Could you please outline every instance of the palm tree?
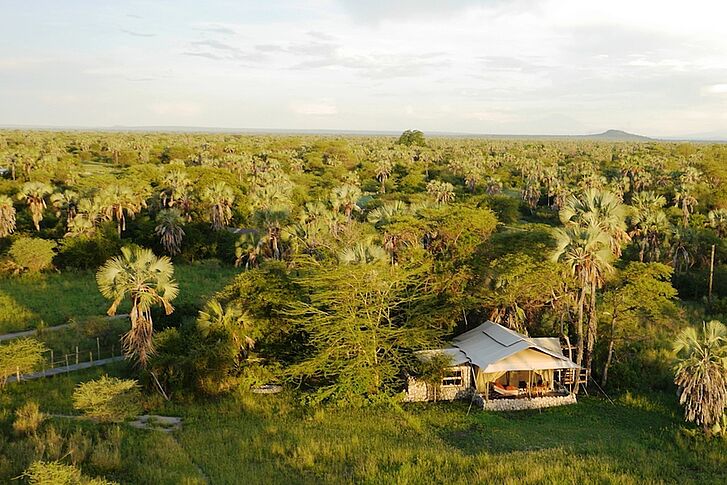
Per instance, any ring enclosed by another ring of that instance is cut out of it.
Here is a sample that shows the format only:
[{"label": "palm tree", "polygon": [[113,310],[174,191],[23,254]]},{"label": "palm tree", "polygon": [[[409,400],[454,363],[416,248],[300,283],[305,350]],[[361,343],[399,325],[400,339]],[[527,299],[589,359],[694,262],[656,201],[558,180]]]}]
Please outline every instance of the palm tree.
[{"label": "palm tree", "polygon": [[720,238],[727,236],[727,209],[714,209],[708,213],[708,226],[715,230],[715,231]]},{"label": "palm tree", "polygon": [[14,232],[16,227],[16,211],[13,205],[12,199],[4,195],[0,195],[0,237],[6,237]]},{"label": "palm tree", "polygon": [[719,321],[711,321],[703,325],[701,333],[693,327],[686,328],[679,335],[674,345],[674,350],[677,357],[675,383],[680,389],[680,402],[685,408],[685,419],[702,426],[705,433],[710,433],[715,430],[725,432],[719,429],[720,422],[724,417],[727,406],[727,327]]},{"label": "palm tree", "polygon": [[579,196],[570,196],[559,214],[561,221],[564,225],[577,225],[583,227],[594,225],[610,236],[610,244],[613,254],[617,257],[621,255],[621,247],[631,239],[626,231],[625,216],[626,208],[616,196],[611,192],[594,189],[588,189]]},{"label": "palm tree", "polygon": [[239,267],[244,264],[245,269],[248,269],[258,267],[262,258],[262,247],[263,243],[257,232],[250,232],[242,234],[235,245],[235,256],[236,254],[235,266]]},{"label": "palm tree", "polygon": [[204,310],[200,311],[197,321],[197,325],[202,335],[206,336],[214,329],[224,329],[231,335],[237,351],[236,359],[238,363],[246,358],[256,343],[252,336],[254,321],[251,316],[241,310],[238,306],[230,304],[223,306],[217,299],[212,299],[206,305]]},{"label": "palm tree", "polygon": [[606,274],[610,273],[613,269],[610,263],[613,257],[610,248],[610,239],[609,235],[596,226],[586,227],[570,226],[563,229],[556,229],[556,249],[552,256],[552,260],[565,263],[576,278],[580,287],[577,303],[578,316],[576,324],[577,342],[577,352],[576,363],[580,366],[584,359],[584,339],[583,324],[586,296],[590,294],[590,309],[586,358],[586,368],[590,368],[593,347],[595,343],[595,336],[597,328],[596,311],[596,290],[602,286]]},{"label": "palm tree", "polygon": [[185,172],[181,170],[173,170],[166,175],[162,184],[163,188],[160,195],[162,207],[169,208],[176,208],[180,210],[188,222],[191,222],[192,194],[192,188],[193,184],[191,180]]},{"label": "palm tree", "polygon": [[392,169],[392,163],[390,159],[386,158],[381,158],[376,164],[375,170],[377,179],[380,183],[380,193],[386,193],[386,188],[385,184],[391,173]]},{"label": "palm tree", "polygon": [[146,204],[144,194],[135,191],[127,185],[113,184],[103,188],[96,197],[94,202],[102,218],[109,221],[116,220],[118,234],[120,237],[122,233],[126,228],[126,216],[133,218]]},{"label": "palm tree", "polygon": [[680,174],[674,200],[676,206],[681,208],[683,216],[683,222],[684,228],[688,226],[690,216],[698,202],[695,196],[695,193],[702,175],[700,171],[694,167],[689,166],[685,171]]},{"label": "palm tree", "polygon": [[181,244],[185,233],[182,227],[185,222],[180,210],[176,209],[164,209],[158,213],[156,219],[157,225],[155,228],[155,234],[160,237],[161,243],[168,254],[172,256],[178,254],[181,250]]},{"label": "palm tree", "polygon": [[333,189],[331,196],[331,202],[335,212],[343,212],[349,222],[354,211],[359,212],[361,209],[358,202],[362,194],[359,187],[350,183],[346,183],[339,187]]},{"label": "palm tree", "polygon": [[450,183],[437,180],[431,180],[426,187],[427,193],[431,195],[435,200],[437,204],[445,204],[453,201],[455,197],[454,190],[454,186]]},{"label": "palm tree", "polygon": [[346,264],[367,264],[385,261],[389,259],[386,251],[381,247],[370,242],[359,242],[352,247],[347,248],[340,252],[339,257],[339,262]]},{"label": "palm tree", "polygon": [[232,218],[232,208],[235,198],[233,190],[225,182],[219,181],[207,187],[203,193],[202,198],[209,204],[211,226],[216,230],[221,230],[229,224]]},{"label": "palm tree", "polygon": [[61,217],[61,215],[65,213],[66,223],[66,227],[75,216],[76,216],[79,202],[79,195],[75,192],[71,190],[66,190],[63,192],[59,192],[53,193],[50,197],[50,201],[53,207],[56,217]]},{"label": "palm tree", "polygon": [[390,222],[393,218],[410,213],[410,208],[406,203],[399,200],[388,202],[383,205],[372,210],[368,213],[367,220],[376,226]]},{"label": "palm tree", "polygon": [[168,316],[174,309],[170,302],[178,295],[178,284],[173,278],[174,269],[171,261],[167,256],[156,257],[151,250],[137,247],[123,247],[121,255],[108,260],[97,272],[96,278],[101,294],[113,302],[107,312],[109,316],[115,315],[118,307],[127,298],[131,300],[130,318],[131,322],[131,330],[122,338],[127,356],[136,357],[142,366],[146,367],[150,355],[153,351],[152,333],[153,329],[151,310],[153,306],[161,305]]},{"label": "palm tree", "polygon": [[43,212],[46,207],[45,196],[53,192],[52,188],[47,184],[40,182],[26,182],[21,188],[20,192],[18,194],[18,199],[25,201],[29,208],[36,231],[40,231],[40,227],[39,225],[43,218]]},{"label": "palm tree", "polygon": [[662,239],[670,233],[671,226],[665,213],[662,209],[666,204],[666,200],[662,195],[657,195],[652,192],[640,192],[632,197],[633,213],[631,217],[631,223],[633,227],[630,234],[638,243],[640,249],[639,254],[640,261],[659,261],[661,256],[661,249]]}]

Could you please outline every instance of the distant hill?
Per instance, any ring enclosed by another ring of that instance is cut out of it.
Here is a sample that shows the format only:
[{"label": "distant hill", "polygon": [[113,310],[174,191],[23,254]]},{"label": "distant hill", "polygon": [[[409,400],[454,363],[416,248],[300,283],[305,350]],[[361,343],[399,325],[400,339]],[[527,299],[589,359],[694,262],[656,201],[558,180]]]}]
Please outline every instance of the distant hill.
[{"label": "distant hill", "polygon": [[620,130],[611,129],[602,133],[579,136],[576,138],[585,138],[597,140],[614,141],[653,141],[653,139],[645,136],[630,133]]}]

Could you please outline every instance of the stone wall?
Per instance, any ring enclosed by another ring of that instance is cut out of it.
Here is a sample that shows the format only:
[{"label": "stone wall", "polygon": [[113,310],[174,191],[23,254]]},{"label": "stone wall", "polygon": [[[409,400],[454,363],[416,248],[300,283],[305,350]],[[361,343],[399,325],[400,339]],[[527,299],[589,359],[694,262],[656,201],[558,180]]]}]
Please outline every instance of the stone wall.
[{"label": "stone wall", "polygon": [[449,369],[461,371],[462,379],[461,385],[445,385],[435,386],[429,385],[425,382],[409,376],[407,380],[407,400],[410,402],[418,402],[463,399],[471,397],[474,390],[471,386],[471,369],[467,366],[457,366]]},{"label": "stone wall", "polygon": [[573,404],[577,403],[575,394],[570,394],[566,396],[552,396],[536,397],[531,399],[525,398],[503,399],[492,399],[486,402],[484,399],[475,401],[477,404],[481,404],[482,409],[489,411],[512,411],[532,409],[538,409]]}]

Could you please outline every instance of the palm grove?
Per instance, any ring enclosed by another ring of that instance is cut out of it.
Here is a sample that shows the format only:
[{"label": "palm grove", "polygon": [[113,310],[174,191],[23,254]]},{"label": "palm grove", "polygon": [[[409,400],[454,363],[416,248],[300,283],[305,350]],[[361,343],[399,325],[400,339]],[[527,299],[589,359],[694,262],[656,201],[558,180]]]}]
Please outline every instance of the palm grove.
[{"label": "palm grove", "polygon": [[[534,335],[558,335],[571,344],[572,358],[610,389],[680,389],[686,417],[709,432],[719,431],[727,400],[724,326],[717,321],[700,326],[700,320],[718,320],[727,309],[727,268],[723,264],[727,226],[727,149],[720,145],[425,139],[419,131],[407,132],[400,138],[10,132],[0,134],[0,164],[8,172],[0,182],[0,247],[3,273],[18,276],[52,270],[97,270],[98,285],[113,315],[121,304],[130,306],[130,330],[123,339],[126,351],[140,366],[139,377],[168,397],[186,393],[217,393],[233,387],[281,381],[301,390],[302,400],[362,403],[388,399],[402,388],[403,370],[417,371],[413,351],[435,347],[457,332],[488,319]],[[202,308],[174,308],[179,289],[173,266],[210,260],[241,268],[238,276]],[[688,318],[683,301],[699,315]]]}]

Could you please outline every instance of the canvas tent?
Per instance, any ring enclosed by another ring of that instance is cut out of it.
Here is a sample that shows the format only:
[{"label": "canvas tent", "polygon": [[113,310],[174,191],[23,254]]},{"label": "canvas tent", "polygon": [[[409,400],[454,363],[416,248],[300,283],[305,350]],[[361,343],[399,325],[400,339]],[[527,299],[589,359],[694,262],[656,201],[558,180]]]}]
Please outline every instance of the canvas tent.
[{"label": "canvas tent", "polygon": [[[536,338],[528,337],[495,323],[488,321],[471,330],[454,338],[448,348],[418,352],[419,359],[426,359],[435,354],[444,354],[449,356],[452,368],[468,378],[458,381],[460,389],[446,389],[451,396],[461,395],[466,387],[489,398],[490,391],[510,388],[513,396],[529,394],[533,390],[540,394],[555,391],[555,385],[561,373],[577,370],[578,366],[562,353],[559,338]],[[410,383],[410,394],[415,388],[413,379]]]}]

